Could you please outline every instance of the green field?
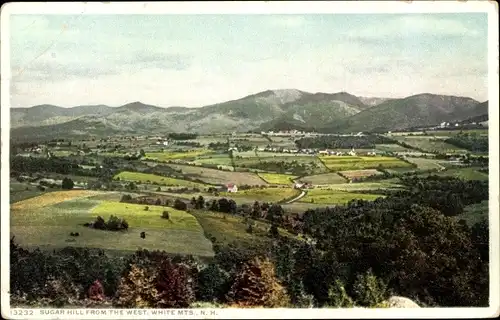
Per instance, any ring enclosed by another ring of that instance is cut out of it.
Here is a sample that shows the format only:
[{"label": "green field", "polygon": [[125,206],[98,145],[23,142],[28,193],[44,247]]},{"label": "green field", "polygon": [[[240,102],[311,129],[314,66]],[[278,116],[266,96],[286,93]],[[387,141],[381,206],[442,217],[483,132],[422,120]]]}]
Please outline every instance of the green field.
[{"label": "green field", "polygon": [[328,189],[336,191],[346,191],[344,192],[361,191],[359,190],[367,191],[384,190],[389,189],[391,190],[401,188],[401,186],[396,183],[383,180],[384,181],[372,182],[368,182],[348,183],[334,184],[323,187],[316,189],[312,190],[326,190]]},{"label": "green field", "polygon": [[418,148],[427,152],[434,153],[467,153],[468,151],[444,142],[445,136],[441,137],[425,136],[399,136],[394,138],[399,141],[403,142],[413,147]]},{"label": "green field", "polygon": [[239,191],[235,193],[230,193],[224,192],[220,193],[220,197],[225,197],[244,200],[250,202],[258,201],[261,202],[278,202],[285,199],[288,199],[300,194],[300,191],[289,187],[285,188],[257,188]]},{"label": "green field", "polygon": [[298,177],[295,176],[283,174],[267,173],[259,173],[258,175],[269,184],[281,184],[285,185],[288,184],[292,184],[294,179]]},{"label": "green field", "polygon": [[335,190],[323,189],[313,189],[308,191],[307,195],[299,200],[299,202],[311,203],[320,204],[345,204],[354,199],[367,200],[371,201],[384,196],[379,195],[371,194],[348,192]]},{"label": "green field", "polygon": [[140,183],[156,183],[160,185],[171,186],[175,186],[197,188],[204,188],[208,186],[206,185],[186,180],[172,178],[151,174],[135,172],[124,171],[114,176],[114,179],[118,179],[126,181],[132,181]]},{"label": "green field", "polygon": [[312,175],[303,177],[299,179],[302,182],[308,183],[312,183],[314,185],[323,185],[330,184],[345,183],[346,179],[336,173],[326,173],[324,174]]},{"label": "green field", "polygon": [[150,152],[145,154],[144,160],[153,160],[162,161],[179,160],[196,159],[197,157],[211,153],[211,151],[206,149],[200,149],[196,150],[183,152]]},{"label": "green field", "polygon": [[174,164],[167,165],[172,168],[177,170],[181,170],[183,174],[188,175],[194,179],[198,179],[206,183],[211,184],[224,184],[233,183],[237,185],[267,185],[267,183],[260,178],[257,174],[249,172],[231,172],[197,166]]},{"label": "green field", "polygon": [[[145,212],[145,206],[141,205],[95,200],[80,198],[57,203],[43,207],[24,206],[22,201],[19,207],[11,209],[11,233],[21,245],[29,247],[39,247],[43,249],[55,249],[69,246],[95,248],[121,252],[138,250],[140,248],[151,250],[164,250],[168,252],[180,254],[190,254],[202,256],[213,256],[211,243],[205,238],[201,227],[193,216],[185,212],[166,207],[149,206],[149,210]],[[129,222],[129,229],[125,231],[107,231],[92,229],[82,225],[87,222],[91,222],[97,215],[101,215],[106,221],[112,214],[125,219]],[[170,215],[170,220],[162,219],[161,214],[166,209]],[[80,237],[70,237],[69,232],[78,232]],[[139,235],[142,231],[146,232],[146,238],[142,239]]]},{"label": "green field", "polygon": [[439,164],[440,160],[423,158],[413,158],[409,157],[405,159],[411,163],[415,164],[419,170],[430,170],[434,169],[441,170],[445,168],[443,166]]},{"label": "green field", "polygon": [[[488,180],[489,178],[488,174],[484,173],[481,172],[474,168],[470,168],[469,167],[465,168],[458,168],[448,169],[444,171],[442,171],[438,173],[432,173],[441,176],[450,176],[463,179],[466,180]],[[424,176],[428,175],[429,174],[424,174]]]},{"label": "green field", "polygon": [[321,160],[327,168],[333,171],[359,170],[364,169],[375,169],[380,167],[384,168],[407,167],[411,167],[412,165],[399,159],[392,157],[384,157],[380,156],[372,157],[343,156],[326,156],[324,157],[320,157]]},{"label": "green field", "polygon": [[397,144],[377,144],[375,148],[380,151],[385,152],[396,152],[411,151],[411,150]]}]

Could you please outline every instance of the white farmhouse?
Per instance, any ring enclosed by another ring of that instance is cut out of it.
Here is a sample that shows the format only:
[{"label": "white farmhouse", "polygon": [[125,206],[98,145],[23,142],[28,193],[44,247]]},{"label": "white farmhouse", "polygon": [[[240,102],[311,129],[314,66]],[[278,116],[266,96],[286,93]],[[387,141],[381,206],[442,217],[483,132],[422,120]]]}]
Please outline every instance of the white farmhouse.
[{"label": "white farmhouse", "polygon": [[231,183],[227,185],[227,192],[236,193],[238,190],[237,186],[234,184]]}]

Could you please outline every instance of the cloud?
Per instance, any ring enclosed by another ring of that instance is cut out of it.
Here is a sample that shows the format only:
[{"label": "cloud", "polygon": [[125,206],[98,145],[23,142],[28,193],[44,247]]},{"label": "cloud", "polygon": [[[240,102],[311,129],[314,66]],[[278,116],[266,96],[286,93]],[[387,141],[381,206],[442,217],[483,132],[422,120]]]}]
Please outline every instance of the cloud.
[{"label": "cloud", "polygon": [[354,40],[362,41],[368,43],[377,43],[380,41],[388,41],[396,39],[408,38],[421,36],[424,37],[475,37],[480,35],[480,31],[475,27],[469,26],[458,20],[418,15],[413,16],[409,15],[397,17],[392,18],[387,21],[381,21],[374,25],[366,25],[347,32],[347,36],[351,37]]},{"label": "cloud", "polygon": [[271,26],[278,27],[291,28],[295,28],[303,26],[306,22],[306,20],[304,16],[292,15],[277,15],[269,18],[269,23]]}]

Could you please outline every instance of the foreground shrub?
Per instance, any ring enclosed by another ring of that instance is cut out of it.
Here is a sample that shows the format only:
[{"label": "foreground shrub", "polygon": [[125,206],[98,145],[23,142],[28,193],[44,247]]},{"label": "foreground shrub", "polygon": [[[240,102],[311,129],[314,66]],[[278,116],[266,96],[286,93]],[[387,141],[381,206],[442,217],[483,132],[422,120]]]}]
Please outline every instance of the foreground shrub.
[{"label": "foreground shrub", "polygon": [[193,278],[188,267],[183,264],[175,264],[169,259],[165,259],[161,265],[155,281],[156,283],[156,290],[158,294],[158,301],[156,305],[157,308],[187,308],[195,299]]},{"label": "foreground shrub", "polygon": [[283,286],[278,281],[275,274],[273,263],[267,258],[263,260],[256,258],[250,262],[245,264],[237,274],[235,280],[227,297],[232,304],[242,307],[270,307],[268,308],[284,307],[289,304],[289,299]]},{"label": "foreground shrub", "polygon": [[357,303],[362,306],[373,306],[378,305],[387,299],[389,295],[386,284],[382,280],[377,278],[370,269],[364,274],[358,275],[353,287],[354,294],[353,295],[356,302]]},{"label": "foreground shrub", "polygon": [[212,301],[220,301],[224,300],[225,296],[228,292],[231,286],[230,279],[230,275],[215,264],[210,264],[209,266],[201,270],[198,275],[197,300],[214,302]]},{"label": "foreground shrub", "polygon": [[154,308],[158,295],[155,286],[155,278],[149,270],[132,265],[129,273],[121,279],[118,287],[116,305],[120,307],[133,308]]}]

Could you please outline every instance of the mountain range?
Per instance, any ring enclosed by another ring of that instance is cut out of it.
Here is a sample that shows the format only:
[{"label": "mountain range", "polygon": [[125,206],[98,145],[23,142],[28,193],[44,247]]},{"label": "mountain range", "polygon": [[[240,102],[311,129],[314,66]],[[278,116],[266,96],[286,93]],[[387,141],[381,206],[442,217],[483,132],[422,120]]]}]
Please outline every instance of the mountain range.
[{"label": "mountain range", "polygon": [[488,102],[481,103],[471,98],[430,94],[426,93],[398,99],[373,97],[359,97],[346,92],[330,93],[311,93],[294,89],[269,90],[234,100],[197,108],[177,106],[167,108],[135,102],[118,107],[111,107],[103,105],[93,105],[65,108],[52,105],[40,105],[28,108],[11,108],[11,138],[26,140],[35,138],[50,139],[65,136],[102,136],[118,134],[161,134],[171,132],[190,132],[205,133],[244,132],[255,130],[316,130],[322,132],[350,132],[384,130],[395,130],[421,126],[435,125],[444,122],[463,121],[477,117],[484,118],[488,113]]}]

